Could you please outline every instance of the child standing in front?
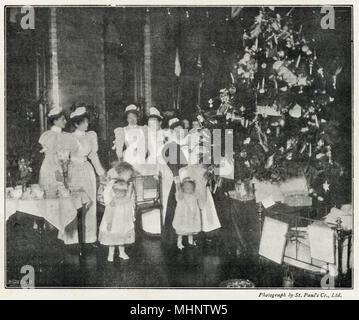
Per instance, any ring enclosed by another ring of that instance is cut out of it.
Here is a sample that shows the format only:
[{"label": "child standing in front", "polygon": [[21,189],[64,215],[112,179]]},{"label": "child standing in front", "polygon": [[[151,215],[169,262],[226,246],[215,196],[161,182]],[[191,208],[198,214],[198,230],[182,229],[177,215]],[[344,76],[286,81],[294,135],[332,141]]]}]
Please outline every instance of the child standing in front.
[{"label": "child standing in front", "polygon": [[194,244],[193,236],[201,231],[201,216],[199,200],[197,195],[195,191],[195,181],[187,177],[181,182],[178,176],[175,178],[176,188],[176,198],[177,204],[174,217],[173,224],[173,228],[175,229],[177,236],[177,245],[178,249],[182,250],[184,248],[183,243],[183,236],[188,236],[188,243],[193,246]]},{"label": "child standing in front", "polygon": [[118,176],[109,180],[103,192],[103,197],[105,205],[105,211],[100,225],[99,236],[100,243],[109,247],[108,260],[110,262],[114,261],[115,246],[117,246],[119,250],[119,257],[126,260],[130,258],[125,251],[125,246],[135,242],[135,229],[134,225],[135,215],[135,206],[133,186],[132,182],[130,178],[133,172],[130,164],[124,163],[116,165]]}]

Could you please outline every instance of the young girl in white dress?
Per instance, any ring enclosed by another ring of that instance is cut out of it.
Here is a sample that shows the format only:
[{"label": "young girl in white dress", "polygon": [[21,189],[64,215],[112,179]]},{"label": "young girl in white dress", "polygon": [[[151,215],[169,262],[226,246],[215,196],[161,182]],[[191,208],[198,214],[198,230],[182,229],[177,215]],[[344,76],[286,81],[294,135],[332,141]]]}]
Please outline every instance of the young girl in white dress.
[{"label": "young girl in white dress", "polygon": [[175,177],[176,189],[176,198],[177,204],[173,221],[173,228],[175,229],[177,236],[177,245],[178,249],[182,250],[184,248],[182,240],[183,240],[183,236],[188,236],[188,243],[191,245],[195,245],[194,241],[193,236],[201,231],[201,223],[200,200],[197,195],[195,191],[196,186],[194,180],[188,177],[184,178],[181,184],[179,177]]},{"label": "young girl in white dress", "polygon": [[133,175],[134,170],[130,164],[126,163],[119,163],[112,171],[108,173],[109,181],[103,191],[103,197],[105,205],[105,211],[100,225],[99,236],[100,243],[104,245],[109,246],[108,261],[114,261],[114,256],[115,246],[118,246],[119,252],[119,257],[126,260],[129,258],[125,251],[125,246],[135,242],[135,228],[134,224],[135,216],[135,202],[133,186],[131,179]]}]

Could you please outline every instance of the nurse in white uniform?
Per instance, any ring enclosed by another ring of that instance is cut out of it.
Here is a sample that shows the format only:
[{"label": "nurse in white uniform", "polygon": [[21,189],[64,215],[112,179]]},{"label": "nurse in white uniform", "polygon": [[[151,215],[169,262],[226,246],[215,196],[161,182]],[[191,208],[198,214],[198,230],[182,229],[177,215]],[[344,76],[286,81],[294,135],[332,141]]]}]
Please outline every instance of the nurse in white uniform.
[{"label": "nurse in white uniform", "polygon": [[[96,173],[101,181],[105,181],[105,172],[100,162],[98,155],[98,141],[96,132],[92,131],[88,131],[89,121],[89,117],[85,107],[78,107],[75,111],[71,113],[70,118],[76,129],[71,135],[71,147],[70,145],[72,171],[70,183],[73,190],[83,190],[91,200],[84,218],[84,243],[93,243],[97,241],[97,209],[96,204],[97,194]],[[77,223],[73,225],[62,234],[59,233],[59,238],[64,240],[65,244],[71,244],[78,243]]]},{"label": "nurse in white uniform", "polygon": [[115,145],[117,156],[120,161],[124,161],[130,163],[135,169],[137,171],[141,173],[146,163],[146,133],[143,126],[138,125],[139,114],[139,110],[137,106],[132,104],[127,106],[125,110],[125,115],[128,125],[125,127],[119,127],[114,130],[115,136]]},{"label": "nurse in white uniform", "polygon": [[[168,194],[172,184],[173,178],[172,172],[165,163],[162,157],[162,150],[166,139],[166,135],[165,131],[161,129],[161,126],[163,118],[161,114],[157,108],[152,107],[148,118],[147,135],[147,153],[145,174],[150,175],[156,175],[161,174],[162,190],[161,196],[163,209],[163,223],[164,221],[164,216],[166,211]],[[155,209],[142,215],[142,224],[144,231],[153,234],[160,234],[160,213],[159,209]]]},{"label": "nurse in white uniform", "polygon": [[50,198],[56,196],[59,183],[56,178],[56,171],[61,171],[57,158],[57,154],[68,149],[70,134],[62,131],[67,122],[63,111],[61,108],[57,107],[50,110],[48,114],[48,118],[51,125],[51,129],[44,132],[40,137],[39,142],[43,148],[41,151],[45,156],[40,169],[39,183],[46,193],[46,196]]}]

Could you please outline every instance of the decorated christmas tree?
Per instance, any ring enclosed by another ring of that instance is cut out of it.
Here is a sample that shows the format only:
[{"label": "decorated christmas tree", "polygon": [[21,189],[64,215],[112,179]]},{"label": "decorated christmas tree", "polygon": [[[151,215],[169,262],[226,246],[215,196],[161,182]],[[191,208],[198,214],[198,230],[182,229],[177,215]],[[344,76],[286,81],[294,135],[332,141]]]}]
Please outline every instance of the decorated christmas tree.
[{"label": "decorated christmas tree", "polygon": [[244,51],[238,54],[233,64],[233,68],[230,74],[231,83],[227,88],[221,89],[218,96],[209,100],[209,112],[201,112],[206,126],[217,128],[233,128],[234,140],[235,180],[244,180],[255,178],[262,181],[280,182],[295,177],[304,176],[307,182],[309,194],[319,202],[325,201],[329,196],[330,187],[343,173],[343,168],[333,158],[333,146],[339,142],[338,122],[332,118],[330,110],[337,107],[336,80],[343,67],[336,61],[332,61],[329,68],[325,68],[323,62],[318,59],[315,39],[307,39],[302,30],[302,25],[295,26],[289,15],[282,16],[276,13],[274,8],[261,8],[251,28],[242,34]]}]

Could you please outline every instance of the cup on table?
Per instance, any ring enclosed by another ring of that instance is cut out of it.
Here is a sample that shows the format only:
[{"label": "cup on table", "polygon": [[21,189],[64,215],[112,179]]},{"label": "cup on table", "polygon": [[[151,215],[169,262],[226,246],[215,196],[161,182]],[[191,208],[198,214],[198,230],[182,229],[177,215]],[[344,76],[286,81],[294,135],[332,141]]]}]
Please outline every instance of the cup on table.
[{"label": "cup on table", "polygon": [[22,186],[20,185],[18,186],[16,186],[14,190],[12,192],[12,198],[16,199],[20,199],[22,196],[23,192],[22,190]]},{"label": "cup on table", "polygon": [[65,197],[63,198],[70,197],[70,191],[63,186],[59,186],[58,189],[58,193],[60,197]]},{"label": "cup on table", "polygon": [[27,189],[23,192],[22,197],[24,200],[30,200],[31,198],[31,188],[25,188]]},{"label": "cup on table", "polygon": [[14,188],[12,187],[7,187],[6,190],[6,198],[12,198],[12,194],[14,190]]},{"label": "cup on table", "polygon": [[43,199],[44,197],[44,190],[37,184],[32,184],[31,186],[31,190],[32,196],[36,199]]}]

